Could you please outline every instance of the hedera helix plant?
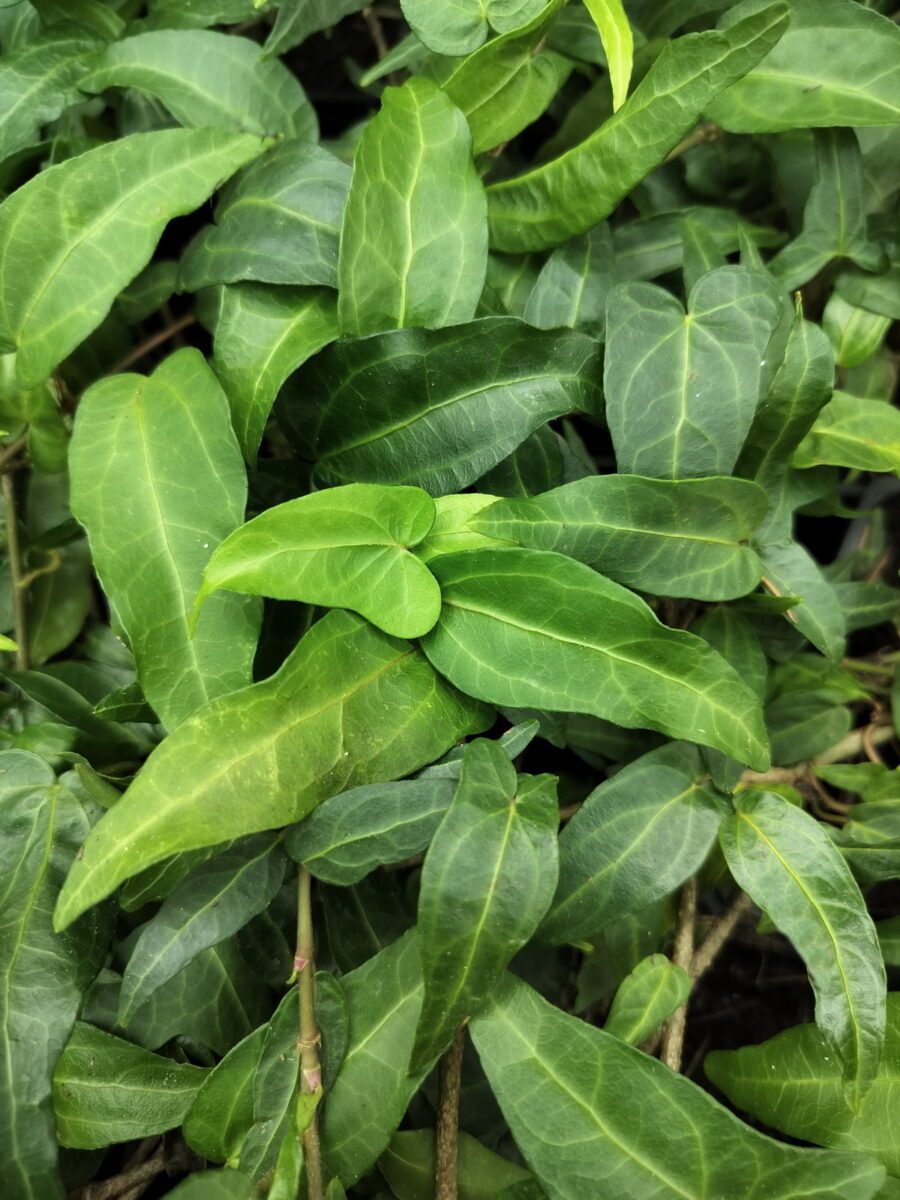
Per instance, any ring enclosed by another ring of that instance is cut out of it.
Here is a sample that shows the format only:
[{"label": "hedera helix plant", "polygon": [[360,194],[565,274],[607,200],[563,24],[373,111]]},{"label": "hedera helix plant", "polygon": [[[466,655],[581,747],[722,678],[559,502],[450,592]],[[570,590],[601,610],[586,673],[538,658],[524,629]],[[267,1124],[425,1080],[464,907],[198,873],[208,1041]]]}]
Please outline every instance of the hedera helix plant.
[{"label": "hedera helix plant", "polygon": [[357,0],[0,0],[0,464],[7,548],[0,587],[4,694],[0,764],[0,1194],[7,1200],[392,1198],[458,1200],[865,1200],[900,1196],[900,999],[886,981],[900,965],[900,776],[897,771],[896,504],[900,448],[894,320],[900,318],[900,29],[890,0],[391,0],[367,9]]}]

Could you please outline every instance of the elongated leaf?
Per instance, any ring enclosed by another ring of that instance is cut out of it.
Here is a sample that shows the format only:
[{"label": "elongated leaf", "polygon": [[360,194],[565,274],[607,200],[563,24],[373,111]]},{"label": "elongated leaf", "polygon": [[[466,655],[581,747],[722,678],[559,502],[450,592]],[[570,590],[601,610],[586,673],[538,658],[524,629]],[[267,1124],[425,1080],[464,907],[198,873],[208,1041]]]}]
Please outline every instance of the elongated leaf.
[{"label": "elongated leaf", "polygon": [[821,411],[814,424],[796,450],[793,460],[794,466],[803,467],[830,464],[868,471],[900,473],[900,413],[890,405],[876,400],[863,399],[838,391]]},{"label": "elongated leaf", "polygon": [[583,236],[572,239],[554,251],[542,268],[525,305],[524,318],[528,323],[543,329],[567,326],[593,333],[605,330],[607,293],[616,281],[616,264],[610,229],[603,223]]},{"label": "elongated leaf", "polygon": [[713,31],[688,35],[668,44],[638,87],[614,117],[580,144],[549,163],[515,179],[498,183],[488,189],[491,245],[498,249],[511,252],[540,249],[561,243],[575,234],[584,232],[608,216],[637,183],[660,163],[722,90],[742,77],[770,51],[787,27],[787,9],[780,3],[767,6],[724,32]]},{"label": "elongated leaf", "polygon": [[762,569],[755,553],[746,543],[767,512],[768,500],[763,490],[736,479],[718,478],[672,481],[624,475],[604,475],[577,480],[532,499],[500,501],[476,513],[467,523],[476,532],[538,550],[550,550],[576,558],[620,583],[647,592],[708,600],[727,599],[746,594],[757,585]]},{"label": "elongated leaf", "polygon": [[841,1067],[829,1042],[815,1025],[802,1025],[789,1029],[764,1043],[728,1052],[719,1051],[706,1056],[703,1069],[716,1086],[738,1107],[789,1136],[836,1149],[859,1151],[877,1157],[894,1176],[900,1174],[900,1150],[895,1133],[900,1115],[900,1081],[897,1069],[900,1064],[900,993],[887,994],[887,1024],[884,1054],[870,1089],[855,1114],[847,1105]]},{"label": "elongated leaf", "polygon": [[56,1171],[56,1151],[51,1104],[51,1076],[69,1035],[84,991],[101,964],[105,951],[103,922],[91,920],[60,936],[53,933],[49,915],[66,873],[88,830],[88,822],[77,800],[57,782],[50,767],[35,755],[9,750],[0,755],[0,891],[0,1039],[2,1070],[0,1077],[0,1186],[4,1194],[28,1200],[61,1200],[66,1193]]},{"label": "elongated leaf", "polygon": [[[378,1166],[398,1200],[416,1200],[432,1194],[435,1171],[435,1132],[429,1129],[402,1130],[394,1135],[388,1148],[379,1160]],[[523,1168],[491,1151],[475,1138],[460,1130],[458,1137],[457,1172],[459,1200],[507,1200],[507,1189],[534,1179]]]},{"label": "elongated leaf", "polygon": [[216,546],[242,521],[246,497],[246,479],[240,453],[229,424],[227,404],[219,384],[198,351],[186,348],[169,357],[150,378],[129,374],[110,377],[88,390],[80,404],[71,451],[72,511],[88,532],[96,571],[131,644],[144,696],[171,729],[209,700],[250,682],[258,625],[258,609],[248,599],[222,595],[204,610],[193,640],[188,634],[188,615],[206,563]]},{"label": "elongated leaf", "polygon": [[800,602],[791,606],[784,615],[815,647],[832,660],[838,660],[843,654],[846,630],[844,618],[836,593],[808,552],[797,543],[789,540],[761,547],[759,552],[763,562],[767,587],[777,595],[800,597]]},{"label": "elongated leaf", "polygon": [[183,1131],[186,1142],[197,1152],[212,1162],[236,1161],[240,1145],[253,1121],[253,1083],[268,1026],[260,1026],[230,1050],[205,1077],[183,1121]]},{"label": "elongated leaf", "polygon": [[352,484],[345,487],[316,492],[268,509],[223,540],[206,566],[195,610],[219,589],[223,589],[354,610],[386,632],[398,637],[419,637],[433,627],[440,613],[440,590],[430,570],[409,550],[425,537],[434,523],[434,501],[419,488],[393,488],[370,484]]},{"label": "elongated leaf", "polygon": [[203,1069],[164,1058],[86,1024],[78,1022],[56,1066],[53,1079],[53,1103],[58,1137],[61,1145],[81,1149],[92,1149],[164,1132],[181,1124],[207,1073]]},{"label": "elongated leaf", "polygon": [[401,0],[403,15],[415,33],[428,48],[437,53],[458,56],[468,54],[482,45],[488,35],[490,25],[500,33],[518,28],[528,22],[543,5],[544,0],[450,0]]},{"label": "elongated leaf", "polygon": [[346,16],[358,11],[363,5],[362,0],[304,0],[300,3],[278,3],[276,20],[265,46],[266,53],[270,56],[278,55],[302,43],[311,34],[328,28]]},{"label": "elongated leaf", "polygon": [[0,350],[18,349],[17,372],[23,386],[34,386],[48,376],[55,366],[102,322],[117,295],[147,264],[168,220],[193,210],[223,181],[260,152],[262,145],[258,137],[215,130],[167,130],[127,136],[41,172],[0,205]]},{"label": "elongated leaf", "polygon": [[280,61],[263,59],[260,47],[250,39],[208,30],[162,30],[140,33],[108,45],[95,69],[79,85],[83,91],[100,92],[112,87],[128,87],[160,100],[181,125],[195,128],[216,127],[266,135],[298,136],[315,139],[318,131],[316,117],[298,80]]},{"label": "elongated leaf", "polygon": [[284,996],[266,1028],[258,1064],[254,1072],[251,1089],[252,1096],[251,1123],[237,1153],[240,1169],[258,1180],[275,1168],[281,1144],[292,1124],[293,1106],[297,1090],[300,1063],[299,1036],[299,1010],[297,990],[293,989]]},{"label": "elongated leaf", "polygon": [[[802,127],[864,126],[896,124],[900,116],[900,31],[887,17],[852,0],[790,0],[790,26],[782,39],[766,57],[708,107],[708,118],[732,132],[774,132]],[[759,8],[759,0],[749,0],[732,8],[721,21],[725,27]]]},{"label": "elongated leaf", "polygon": [[471,694],[501,705],[590,713],[629,728],[650,728],[719,748],[742,761],[765,766],[768,758],[758,701],[717,653],[690,634],[662,626],[641,599],[586,566],[556,554],[518,549],[471,550],[434,559],[431,565],[442,589],[443,609],[437,627],[422,640],[423,648],[436,668]]},{"label": "elongated leaf", "polygon": [[188,248],[180,264],[180,287],[194,292],[213,284],[252,281],[282,284],[337,286],[338,236],[350,178],[350,169],[332,154],[312,143],[291,139],[276,147],[243,172],[217,206],[214,224],[201,232]]},{"label": "elongated leaf", "polygon": [[604,1030],[633,1045],[638,1045],[651,1035],[687,1000],[691,985],[688,973],[661,954],[654,954],[642,960],[619,986],[604,1025]]},{"label": "elongated leaf", "polygon": [[531,938],[552,899],[558,876],[556,830],[559,822],[555,776],[517,776],[509,758],[498,745],[480,738],[465,749],[457,791],[432,841],[423,868],[418,911],[419,942],[424,982],[424,996],[410,1065],[412,1070],[426,1069],[451,1041],[457,1027],[483,1009],[512,958]]},{"label": "elongated leaf", "polygon": [[[442,331],[398,331],[371,338],[339,342],[301,370],[286,397],[281,414],[303,457],[318,461],[318,474],[331,483],[359,481],[419,484],[434,495],[461,490],[499,462],[544,422],[578,408],[597,413],[601,406],[595,341],[574,331],[539,333],[517,320],[501,316]],[[365,403],[361,404],[360,385],[365,380]]]},{"label": "elongated leaf", "polygon": [[[414,647],[381,634],[348,612],[333,612],[314,625],[278,673],[265,681],[214,701],[187,721],[156,750],[122,800],[99,822],[68,880],[56,917],[61,927],[136,872],[175,853],[220,843],[230,838],[295,822],[324,798],[353,785],[400,777],[433,760],[463,735],[482,729],[491,717],[483,708],[442,683]],[[396,730],[384,717],[399,704],[404,705],[404,726]],[[205,763],[201,774],[186,767],[198,761]]]},{"label": "elongated leaf", "polygon": [[285,861],[277,846],[277,835],[265,834],[250,838],[192,871],[169,895],[156,915],[143,926],[125,970],[120,998],[120,1022],[126,1026],[131,1014],[200,952],[232,935],[266,907],[280,887],[284,875]]},{"label": "elongated leaf", "polygon": [[781,313],[778,294],[770,279],[761,272],[725,266],[702,276],[690,293],[687,313],[675,297],[656,285],[641,283],[620,284],[610,292],[607,302],[607,347],[604,382],[609,426],[620,472],[677,478],[731,473],[752,423],[763,384],[763,368],[767,347]]},{"label": "elongated leaf", "polygon": [[610,920],[638,912],[673,892],[703,864],[727,809],[727,802],[715,792],[698,748],[684,743],[671,743],[645,754],[594,790],[560,835],[560,878],[553,904],[541,928],[541,937],[553,942],[576,941],[597,933]]},{"label": "elongated leaf", "polygon": [[[611,1035],[557,1010],[521,981],[508,977],[490,1009],[471,1024],[472,1036],[488,1079],[520,1150],[552,1200],[574,1200],[585,1195],[585,1188],[600,1189],[624,1200],[717,1200],[732,1193],[746,1200],[790,1200],[799,1194],[823,1200],[871,1200],[884,1180],[880,1165],[864,1155],[798,1149],[773,1141],[745,1125],[694,1084]],[[680,1153],[672,1154],[673,1138],[677,1136]]]},{"label": "elongated leaf", "polygon": [[816,996],[816,1022],[841,1054],[844,1078],[854,1103],[858,1103],[873,1080],[882,1049],[885,1024],[885,993],[884,970],[875,930],[855,881],[825,831],[815,820],[775,794],[749,791],[735,798],[735,815],[723,823],[719,837],[729,868],[743,888],[792,942],[806,963]]},{"label": "elongated leaf", "polygon": [[601,38],[609,72],[613,96],[613,110],[618,110],[626,100],[633,64],[633,38],[630,25],[621,0],[585,0],[586,6],[596,24]]}]

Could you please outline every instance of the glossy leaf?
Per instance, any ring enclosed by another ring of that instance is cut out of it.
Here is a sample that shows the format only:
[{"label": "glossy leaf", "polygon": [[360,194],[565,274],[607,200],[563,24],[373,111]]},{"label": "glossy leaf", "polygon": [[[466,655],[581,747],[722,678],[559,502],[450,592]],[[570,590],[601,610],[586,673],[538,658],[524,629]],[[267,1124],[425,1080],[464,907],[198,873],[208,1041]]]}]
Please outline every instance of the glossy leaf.
[{"label": "glossy leaf", "polygon": [[688,973],[661,954],[654,954],[641,961],[619,986],[603,1027],[605,1032],[613,1034],[631,1045],[638,1045],[652,1035],[688,999],[691,983]]},{"label": "glossy leaf", "polygon": [[486,203],[483,189],[471,160],[471,137],[464,116],[433,83],[416,76],[401,87],[383,92],[381,112],[368,124],[357,149],[341,234],[338,268],[339,289],[338,312],[344,334],[358,335],[411,326],[441,327],[472,319],[484,282],[487,257]]},{"label": "glossy leaf", "polygon": [[150,377],[126,374],[106,378],[87,391],[80,404],[71,454],[72,510],[88,532],[96,571],[131,644],[143,693],[163,721],[172,729],[209,700],[249,683],[258,627],[258,611],[251,600],[225,595],[216,598],[204,611],[193,638],[189,636],[188,617],[205,565],[217,545],[241,523],[246,501],[246,477],[220,385],[198,351],[186,348],[169,357]]},{"label": "glossy leaf", "polygon": [[533,549],[555,551],[577,559],[624,585],[646,592],[710,600],[734,598],[754,589],[762,569],[747,540],[766,514],[768,499],[761,489],[736,479],[657,480],[625,475],[600,475],[578,480],[532,499],[500,501],[477,512],[467,524],[478,533]]},{"label": "glossy leaf", "polygon": [[618,110],[626,100],[633,65],[633,39],[630,25],[621,0],[586,0],[586,6],[597,26],[601,38],[609,72],[613,96],[613,111]]},{"label": "glossy leaf", "polygon": [[811,428],[794,453],[793,464],[798,467],[810,467],[822,464],[832,464],[865,471],[900,473],[900,415],[895,408],[879,401],[863,399],[838,391],[821,411]]},{"label": "glossy leaf", "polygon": [[557,880],[557,825],[556,779],[551,776],[519,776],[500,746],[480,738],[465,749],[457,791],[429,847],[422,873],[417,924],[424,982],[424,995],[411,1062],[411,1070],[425,1069],[450,1043],[457,1027],[483,1009],[512,957],[529,941],[552,900]]},{"label": "glossy leaf", "polygon": [[381,629],[397,637],[419,637],[433,627],[440,612],[440,590],[430,570],[409,550],[425,537],[434,523],[434,501],[419,488],[392,488],[371,484],[353,484],[310,494],[269,509],[235,531],[220,544],[206,565],[194,612],[219,588],[354,610]]},{"label": "glossy leaf", "polygon": [[819,823],[774,793],[749,791],[735,798],[735,815],[722,823],[720,840],[729,868],[742,887],[791,941],[807,965],[816,997],[816,1022],[840,1054],[851,1103],[857,1106],[872,1082],[882,1050],[885,1022],[884,968],[873,924],[851,873]]},{"label": "glossy leaf", "polygon": [[692,635],[663,627],[642,600],[584,565],[556,554],[519,549],[471,550],[437,558],[431,564],[442,590],[443,606],[440,621],[421,643],[435,667],[471,695],[503,705],[589,713],[628,727],[648,728],[711,745],[743,761],[764,766],[768,758],[757,700],[722,658]]},{"label": "glossy leaf", "polygon": [[[318,461],[317,472],[330,483],[357,481],[419,485],[435,495],[461,490],[499,462],[544,422],[575,409],[597,412],[601,405],[597,372],[597,343],[575,331],[541,333],[512,318],[489,318],[447,330],[391,332],[376,337],[338,342],[301,370],[284,399],[282,416],[303,457]],[[365,404],[361,405],[360,380],[365,378]]]},{"label": "glossy leaf", "polygon": [[[157,749],[126,794],[96,827],[66,885],[56,918],[61,927],[135,873],[173,854],[297,821],[325,797],[351,786],[401,776],[434,759],[461,736],[477,731],[490,721],[489,713],[439,680],[423,657],[410,645],[385,636],[347,612],[334,612],[317,622],[275,676],[215,701],[189,719]],[[402,702],[407,719],[399,734],[384,717]],[[199,776],[185,769],[199,758],[206,766]],[[290,784],[273,787],[273,770]]]},{"label": "glossy leaf", "polygon": [[18,350],[17,373],[23,386],[34,386],[48,376],[56,365],[102,322],[118,293],[146,266],[168,221],[198,207],[219,184],[258,154],[263,147],[258,137],[217,130],[167,130],[124,137],[42,171],[0,205],[0,350]]}]

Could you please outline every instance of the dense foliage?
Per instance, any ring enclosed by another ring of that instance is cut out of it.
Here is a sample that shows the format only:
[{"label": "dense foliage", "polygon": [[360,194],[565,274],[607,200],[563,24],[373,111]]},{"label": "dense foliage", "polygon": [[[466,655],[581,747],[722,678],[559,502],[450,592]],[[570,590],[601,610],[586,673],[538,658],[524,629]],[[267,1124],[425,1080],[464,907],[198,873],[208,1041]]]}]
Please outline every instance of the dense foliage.
[{"label": "dense foliage", "polygon": [[900,26],[890,0],[339,0],[0,0],[0,470],[6,538],[0,585],[0,1195],[6,1200],[124,1200],[170,1195],[182,1200],[542,1200],[889,1200],[900,1196],[900,996],[887,986],[900,961],[900,820],[897,542],[900,413],[893,406],[900,313]]}]

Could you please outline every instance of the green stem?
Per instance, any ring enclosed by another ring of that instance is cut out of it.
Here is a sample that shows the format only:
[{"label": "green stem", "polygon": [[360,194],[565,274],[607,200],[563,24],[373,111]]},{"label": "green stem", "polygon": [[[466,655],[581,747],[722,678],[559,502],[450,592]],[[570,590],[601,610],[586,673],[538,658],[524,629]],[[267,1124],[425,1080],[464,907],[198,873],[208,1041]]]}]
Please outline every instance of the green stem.
[{"label": "green stem", "polygon": [[[311,875],[304,865],[300,865],[298,879],[298,907],[297,940],[294,967],[298,974],[300,1072],[300,1090],[302,1094],[319,1095],[322,1089],[322,1076],[319,1049],[321,1039],[317,1024],[315,1008],[315,992],[314,935],[311,900]],[[324,1187],[317,1111],[313,1113],[302,1137],[309,1200],[324,1200]]]},{"label": "green stem", "polygon": [[27,597],[23,584],[21,554],[18,532],[18,516],[13,475],[7,470],[2,473],[2,490],[5,508],[6,535],[13,603],[14,635],[17,646],[16,661],[17,669],[23,671],[29,668],[27,618]]}]

